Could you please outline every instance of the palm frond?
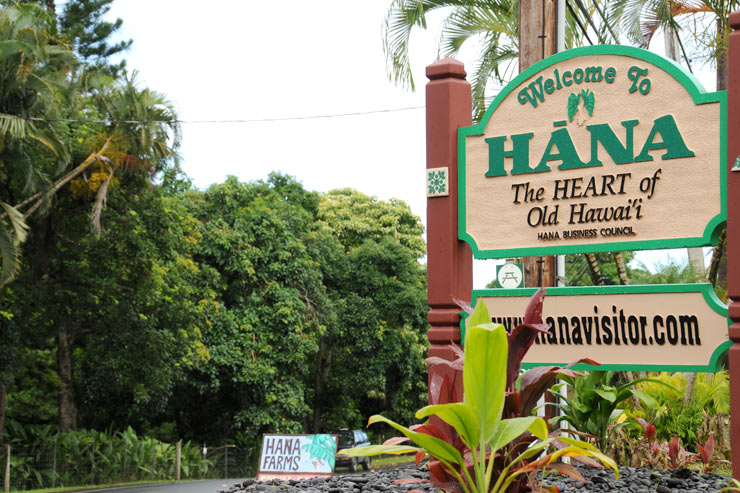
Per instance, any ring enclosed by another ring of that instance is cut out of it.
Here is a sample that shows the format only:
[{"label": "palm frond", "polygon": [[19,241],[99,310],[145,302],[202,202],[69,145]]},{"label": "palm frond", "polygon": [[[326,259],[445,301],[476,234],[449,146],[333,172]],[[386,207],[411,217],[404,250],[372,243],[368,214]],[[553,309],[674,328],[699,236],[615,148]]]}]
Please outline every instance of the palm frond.
[{"label": "palm frond", "polygon": [[465,8],[457,8],[446,18],[442,28],[441,37],[441,48],[442,56],[448,56],[456,54],[467,40],[479,35],[490,35],[497,33],[513,38],[517,38],[518,32],[517,12],[513,12],[513,5],[509,2],[492,2],[484,7],[474,4]]},{"label": "palm frond", "polygon": [[0,229],[0,258],[2,262],[0,266],[0,287],[3,287],[15,278],[19,274],[22,262],[21,263],[20,247],[12,240],[7,231]]},{"label": "palm frond", "polygon": [[[4,217],[0,224],[0,259],[2,263],[0,266],[0,288],[11,281],[19,274],[22,262],[20,245],[25,240],[28,227],[23,219],[23,215],[10,205],[0,201],[0,208],[4,210]],[[10,229],[6,228],[8,223],[10,224]]]},{"label": "palm frond", "polygon": [[516,44],[510,44],[502,46],[497,43],[489,43],[486,50],[479,56],[479,61],[473,73],[471,84],[473,103],[473,118],[475,122],[479,122],[482,118],[486,110],[485,94],[488,83],[492,80],[504,82],[502,74],[500,70],[501,66],[511,64],[518,59],[518,48]]},{"label": "palm frond", "polygon": [[385,17],[382,28],[383,49],[386,60],[386,69],[389,79],[401,87],[415,90],[415,85],[410,65],[409,51],[411,31],[415,28],[427,29],[426,14],[435,10],[450,7],[464,7],[471,2],[464,0],[394,0]]},{"label": "palm frond", "polygon": [[13,234],[14,241],[19,244],[25,241],[28,227],[24,220],[23,214],[7,203],[0,201],[0,208],[2,208],[4,212],[3,219],[7,219],[10,224]]}]

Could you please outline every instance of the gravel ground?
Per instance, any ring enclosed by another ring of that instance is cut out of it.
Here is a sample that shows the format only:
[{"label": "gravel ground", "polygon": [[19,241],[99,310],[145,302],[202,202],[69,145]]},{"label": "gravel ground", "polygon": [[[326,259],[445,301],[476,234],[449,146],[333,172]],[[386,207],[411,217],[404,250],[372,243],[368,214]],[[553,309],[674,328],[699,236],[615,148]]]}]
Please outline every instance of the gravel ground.
[{"label": "gravel ground", "polygon": [[[551,473],[545,480],[544,484],[557,485],[562,493],[578,492],[580,493],[610,491],[641,493],[704,493],[717,492],[727,485],[728,478],[717,474],[701,474],[696,471],[684,469],[661,471],[627,467],[620,468],[620,479],[615,481],[613,471],[585,467],[579,469],[587,481],[583,482]],[[421,493],[437,490],[428,480],[428,472],[412,467],[400,467],[368,472],[343,475],[339,474],[328,478],[318,478],[306,480],[282,482],[278,480],[259,482],[253,479],[248,479],[219,492],[223,493],[369,493],[373,492],[396,493]]]}]

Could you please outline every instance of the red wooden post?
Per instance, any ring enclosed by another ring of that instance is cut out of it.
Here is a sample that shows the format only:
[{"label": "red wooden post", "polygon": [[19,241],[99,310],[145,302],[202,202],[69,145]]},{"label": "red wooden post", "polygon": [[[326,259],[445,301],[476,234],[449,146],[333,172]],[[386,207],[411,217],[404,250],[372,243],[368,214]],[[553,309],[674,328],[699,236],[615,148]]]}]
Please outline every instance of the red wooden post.
[{"label": "red wooden post", "polygon": [[[450,360],[454,359],[454,353],[448,347],[452,342],[460,344],[459,309],[453,298],[470,300],[472,295],[472,253],[469,246],[458,239],[457,148],[457,128],[472,125],[472,100],[470,84],[465,80],[466,73],[462,63],[449,57],[427,66],[426,74],[430,81],[426,87],[426,136],[427,168],[449,168],[449,196],[429,197],[427,203],[427,275],[429,312],[427,317],[431,326],[428,333],[430,343],[429,356],[435,356]],[[462,378],[457,378],[458,398],[462,399]],[[443,371],[438,368],[432,371]]]},{"label": "red wooden post", "polygon": [[729,74],[728,88],[727,143],[728,160],[727,167],[727,249],[729,317],[732,323],[729,329],[729,336],[733,343],[729,350],[731,421],[732,473],[735,479],[740,479],[740,172],[731,170],[740,154],[740,10],[730,14],[729,20],[733,31],[730,35],[728,56]]}]

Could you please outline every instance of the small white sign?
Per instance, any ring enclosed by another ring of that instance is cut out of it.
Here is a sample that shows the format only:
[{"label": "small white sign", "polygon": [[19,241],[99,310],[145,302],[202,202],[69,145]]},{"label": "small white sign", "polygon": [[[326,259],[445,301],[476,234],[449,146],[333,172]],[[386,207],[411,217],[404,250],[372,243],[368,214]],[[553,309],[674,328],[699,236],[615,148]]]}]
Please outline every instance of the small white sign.
[{"label": "small white sign", "polygon": [[278,478],[294,479],[332,475],[334,468],[335,454],[337,450],[337,441],[335,436],[327,434],[303,435],[288,435],[264,434],[263,439],[258,474],[258,480]]},{"label": "small white sign", "polygon": [[497,283],[500,288],[511,289],[524,287],[524,275],[523,264],[519,263],[513,263],[497,266],[496,273]]}]

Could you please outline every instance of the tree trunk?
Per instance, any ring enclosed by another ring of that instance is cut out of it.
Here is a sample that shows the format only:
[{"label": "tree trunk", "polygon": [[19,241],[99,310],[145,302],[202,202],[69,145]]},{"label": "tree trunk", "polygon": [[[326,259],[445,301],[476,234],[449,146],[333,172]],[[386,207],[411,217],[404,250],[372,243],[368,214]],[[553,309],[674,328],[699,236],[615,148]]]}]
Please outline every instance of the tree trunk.
[{"label": "tree trunk", "polygon": [[613,255],[617,269],[618,277],[621,285],[629,285],[629,279],[627,273],[623,255],[621,252],[614,252]]},{"label": "tree trunk", "polygon": [[73,383],[73,336],[66,327],[61,327],[58,332],[58,374],[60,382],[58,401],[58,421],[59,433],[64,433],[76,429],[77,411],[75,403],[75,399]]},{"label": "tree trunk", "polygon": [[[729,74],[728,69],[728,53],[727,48],[723,50],[718,50],[717,57],[717,66],[716,81],[717,85],[716,90],[718,91],[727,90],[728,86],[728,78]],[[719,46],[719,41],[725,38],[725,26],[722,19],[717,18],[717,40]]]},{"label": "tree trunk", "polygon": [[595,253],[587,253],[586,257],[589,268],[589,272],[591,277],[594,284],[595,285],[601,286],[605,285],[604,278],[597,259]]},{"label": "tree trunk", "polygon": [[676,31],[672,27],[666,26],[664,33],[664,45],[665,49],[666,57],[680,63],[679,45]]},{"label": "tree trunk", "polygon": [[697,373],[694,372],[686,374],[686,386],[683,398],[682,409],[685,409],[690,403],[693,398],[695,388],[697,379]]},{"label": "tree trunk", "polygon": [[332,351],[331,346],[322,341],[320,342],[315,374],[315,386],[314,405],[312,425],[312,433],[319,433],[321,429],[321,422],[322,412],[324,409],[325,393],[328,380],[331,363]]},{"label": "tree trunk", "polygon": [[[720,280],[720,267],[725,254],[726,240],[726,228],[724,228],[720,235],[717,246],[714,247],[709,272],[706,279],[715,287],[721,283],[717,282]],[[726,277],[726,268],[725,270],[725,279]]]},{"label": "tree trunk", "polygon": [[6,389],[4,384],[0,383],[0,444],[4,443],[3,442],[5,421],[6,411]]}]

